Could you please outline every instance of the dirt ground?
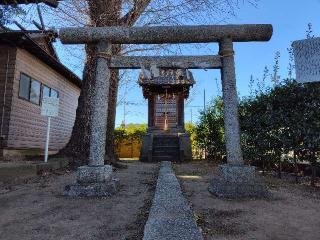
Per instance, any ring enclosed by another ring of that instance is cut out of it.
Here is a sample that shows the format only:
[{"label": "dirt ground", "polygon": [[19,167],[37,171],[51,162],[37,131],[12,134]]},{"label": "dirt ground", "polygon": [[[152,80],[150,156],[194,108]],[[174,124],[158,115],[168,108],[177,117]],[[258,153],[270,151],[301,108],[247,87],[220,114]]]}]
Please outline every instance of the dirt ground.
[{"label": "dirt ground", "polygon": [[154,193],[158,168],[158,164],[146,164],[136,161],[127,161],[128,168],[116,171],[115,176],[120,180],[120,189],[117,194],[109,198],[74,199],[61,196],[65,185],[75,182],[75,172],[63,172],[51,174],[43,177],[31,180],[27,183],[11,185],[5,184],[0,184],[0,240],[54,239],[65,240],[75,239],[80,240],[106,239],[110,240],[131,239],[142,239],[143,230]]},{"label": "dirt ground", "polygon": [[175,164],[175,170],[176,174],[181,183],[185,195],[188,199],[194,211],[195,217],[203,232],[205,239],[224,240],[252,239],[267,240],[289,240],[320,239],[320,188],[314,189],[305,185],[296,185],[283,180],[279,180],[274,177],[266,177],[264,178],[269,187],[272,194],[271,199],[257,200],[252,199],[244,200],[222,200],[215,197],[208,192],[208,185],[212,175],[216,171],[216,167],[206,162],[194,162],[186,164]]}]

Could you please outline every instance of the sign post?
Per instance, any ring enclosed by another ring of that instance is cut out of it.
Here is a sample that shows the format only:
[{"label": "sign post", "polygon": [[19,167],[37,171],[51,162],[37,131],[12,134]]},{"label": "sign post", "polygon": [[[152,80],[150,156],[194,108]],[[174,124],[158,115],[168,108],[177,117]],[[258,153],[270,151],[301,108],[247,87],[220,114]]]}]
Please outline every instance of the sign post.
[{"label": "sign post", "polygon": [[48,152],[49,146],[50,132],[51,118],[49,115],[48,120],[48,122],[46,136],[45,152],[45,162],[49,161],[48,160]]},{"label": "sign post", "polygon": [[43,97],[42,101],[41,114],[43,116],[47,116],[48,118],[48,122],[46,135],[45,152],[45,156],[44,161],[47,162],[48,160],[48,153],[50,136],[51,118],[52,117],[56,117],[58,116],[59,106],[59,99],[55,97]]}]

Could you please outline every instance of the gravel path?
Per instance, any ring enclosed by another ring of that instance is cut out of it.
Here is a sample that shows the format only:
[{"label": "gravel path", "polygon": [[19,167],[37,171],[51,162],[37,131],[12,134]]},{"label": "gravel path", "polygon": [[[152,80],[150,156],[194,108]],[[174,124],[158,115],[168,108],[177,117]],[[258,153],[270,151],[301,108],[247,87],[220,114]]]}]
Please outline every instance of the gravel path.
[{"label": "gravel path", "polygon": [[144,240],[196,240],[202,240],[203,238],[199,230],[193,217],[193,214],[189,206],[187,201],[183,196],[179,183],[172,169],[171,162],[162,162],[158,178],[155,196],[153,202],[147,223],[144,232]]}]

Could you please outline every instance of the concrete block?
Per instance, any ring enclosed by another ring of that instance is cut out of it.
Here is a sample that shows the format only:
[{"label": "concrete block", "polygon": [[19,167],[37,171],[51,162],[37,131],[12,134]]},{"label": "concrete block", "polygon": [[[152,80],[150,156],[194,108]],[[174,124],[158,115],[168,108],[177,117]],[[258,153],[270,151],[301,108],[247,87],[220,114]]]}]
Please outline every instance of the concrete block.
[{"label": "concrete block", "polygon": [[213,178],[209,186],[209,191],[213,194],[219,197],[228,198],[244,198],[253,197],[255,198],[268,197],[269,193],[265,183],[259,178],[255,174],[255,168],[251,166],[237,166],[231,165],[225,164],[227,165],[220,165],[218,169],[218,175]]}]

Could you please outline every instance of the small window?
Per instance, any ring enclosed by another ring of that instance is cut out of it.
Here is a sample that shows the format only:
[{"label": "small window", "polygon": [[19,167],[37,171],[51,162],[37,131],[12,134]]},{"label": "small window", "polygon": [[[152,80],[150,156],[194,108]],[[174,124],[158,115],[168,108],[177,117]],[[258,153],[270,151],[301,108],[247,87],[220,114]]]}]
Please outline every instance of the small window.
[{"label": "small window", "polygon": [[42,96],[45,97],[50,97],[50,88],[44,85],[43,86],[43,91]]},{"label": "small window", "polygon": [[57,91],[53,89],[51,89],[51,95],[50,96],[52,97],[59,98],[59,94],[58,91]]},{"label": "small window", "polygon": [[40,103],[40,97],[41,87],[41,83],[33,79],[32,79],[31,83],[30,94],[30,102],[34,103],[39,105]]},{"label": "small window", "polygon": [[19,95],[19,97],[20,97],[24,99],[29,100],[30,86],[31,78],[24,74],[21,74],[20,77]]}]

